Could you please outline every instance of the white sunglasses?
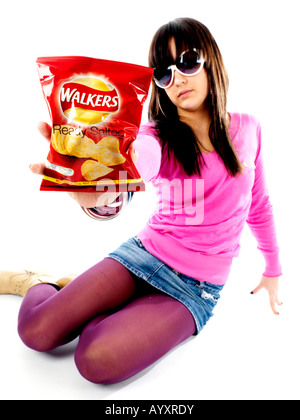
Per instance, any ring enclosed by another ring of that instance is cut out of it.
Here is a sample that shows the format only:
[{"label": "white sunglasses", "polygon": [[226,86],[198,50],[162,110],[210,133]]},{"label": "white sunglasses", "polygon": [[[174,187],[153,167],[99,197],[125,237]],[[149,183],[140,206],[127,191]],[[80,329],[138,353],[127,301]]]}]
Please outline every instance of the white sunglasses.
[{"label": "white sunglasses", "polygon": [[204,65],[205,61],[202,53],[195,49],[192,50],[185,51],[176,59],[175,63],[167,67],[165,66],[159,67],[154,69],[154,80],[157,86],[161,88],[165,89],[169,88],[172,84],[174,80],[174,73],[176,69],[181,75],[187,76],[191,76],[195,75],[201,71]]}]

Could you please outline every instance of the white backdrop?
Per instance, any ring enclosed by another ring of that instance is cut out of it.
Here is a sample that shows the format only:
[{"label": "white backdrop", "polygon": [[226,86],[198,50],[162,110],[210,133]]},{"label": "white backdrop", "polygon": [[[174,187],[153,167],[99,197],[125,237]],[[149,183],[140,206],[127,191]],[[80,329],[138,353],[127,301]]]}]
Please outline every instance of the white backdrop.
[{"label": "white backdrop", "polygon": [[[252,113],[260,119],[262,126],[266,171],[275,214],[284,270],[281,287],[283,305],[277,318],[271,314],[265,293],[254,297],[249,294],[259,281],[264,263],[246,227],[242,240],[241,256],[234,264],[230,279],[214,317],[201,336],[181,347],[143,374],[122,384],[106,388],[93,385],[83,380],[75,370],[71,352],[56,353],[51,356],[36,354],[22,346],[16,332],[16,320],[21,299],[11,296],[0,296],[0,399],[37,398],[81,398],[86,399],[117,398],[232,399],[299,398],[299,345],[297,340],[299,317],[296,306],[299,289],[298,256],[299,250],[299,177],[298,173],[300,146],[299,121],[299,44],[300,32],[297,19],[299,13],[297,0],[214,0],[160,1],[115,0],[110,3],[102,0],[69,1],[13,0],[2,5],[0,33],[1,37],[1,60],[0,75],[1,97],[0,183],[1,187],[0,229],[0,270],[41,268],[55,275],[81,272],[96,262],[143,226],[152,209],[154,196],[150,185],[145,193],[136,194],[132,203],[120,217],[109,222],[94,222],[63,192],[39,192],[40,178],[31,174],[28,168],[30,163],[44,161],[48,152],[48,145],[35,129],[40,120],[49,121],[48,111],[41,92],[35,61],[38,56],[65,55],[83,55],[147,65],[148,50],[152,37],[159,26],[177,17],[194,17],[208,26],[220,47],[230,77],[229,111]],[[147,121],[147,102],[142,121]]]}]

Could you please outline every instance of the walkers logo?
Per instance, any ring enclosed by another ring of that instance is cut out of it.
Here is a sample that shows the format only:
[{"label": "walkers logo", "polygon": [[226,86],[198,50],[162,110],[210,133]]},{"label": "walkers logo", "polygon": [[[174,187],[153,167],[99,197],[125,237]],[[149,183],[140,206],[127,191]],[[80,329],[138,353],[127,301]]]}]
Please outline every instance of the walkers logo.
[{"label": "walkers logo", "polygon": [[63,84],[60,90],[60,103],[63,114],[67,117],[69,122],[74,121],[84,125],[92,125],[101,123],[112,113],[116,113],[119,109],[119,96],[115,87],[106,83],[102,80],[91,76],[82,76],[67,82]]}]

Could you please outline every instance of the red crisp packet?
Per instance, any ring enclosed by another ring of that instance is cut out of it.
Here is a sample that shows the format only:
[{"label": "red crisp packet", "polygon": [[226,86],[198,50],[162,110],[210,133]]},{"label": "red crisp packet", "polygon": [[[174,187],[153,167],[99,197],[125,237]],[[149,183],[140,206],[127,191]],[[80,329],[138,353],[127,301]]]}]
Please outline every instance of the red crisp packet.
[{"label": "red crisp packet", "polygon": [[41,190],[79,191],[91,192],[112,190],[118,192],[135,191],[144,190],[145,186],[130,156],[129,147],[136,138],[141,120],[143,105],[147,97],[153,72],[151,68],[132,64],[85,57],[67,56],[65,57],[41,57],[37,59],[38,72],[44,96],[47,103],[52,122],[52,131],[50,147],[43,179],[41,185]]}]

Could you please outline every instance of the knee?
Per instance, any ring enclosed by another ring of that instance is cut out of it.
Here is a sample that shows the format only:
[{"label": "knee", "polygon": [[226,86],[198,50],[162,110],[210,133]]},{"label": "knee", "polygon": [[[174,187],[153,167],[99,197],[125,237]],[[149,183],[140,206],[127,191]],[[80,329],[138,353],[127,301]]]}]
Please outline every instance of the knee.
[{"label": "knee", "polygon": [[132,375],[127,375],[125,367],[112,348],[104,343],[97,342],[89,344],[88,346],[81,345],[80,340],[75,353],[75,363],[80,374],[86,379],[91,382],[99,384],[111,384],[119,382],[126,379]]},{"label": "knee", "polygon": [[18,325],[18,333],[21,339],[26,346],[34,350],[42,352],[46,352],[52,350],[55,346],[54,341],[51,335],[51,331],[50,327],[46,321],[35,319],[30,320],[19,320]]}]

